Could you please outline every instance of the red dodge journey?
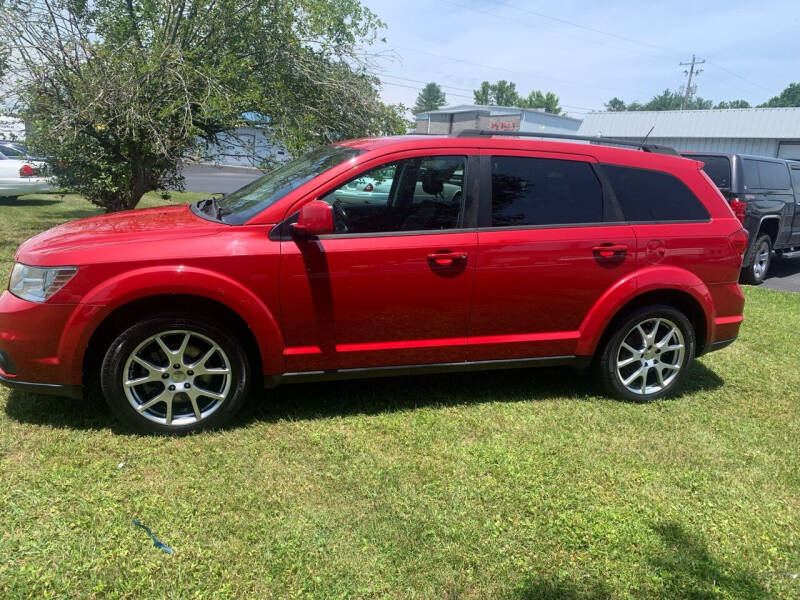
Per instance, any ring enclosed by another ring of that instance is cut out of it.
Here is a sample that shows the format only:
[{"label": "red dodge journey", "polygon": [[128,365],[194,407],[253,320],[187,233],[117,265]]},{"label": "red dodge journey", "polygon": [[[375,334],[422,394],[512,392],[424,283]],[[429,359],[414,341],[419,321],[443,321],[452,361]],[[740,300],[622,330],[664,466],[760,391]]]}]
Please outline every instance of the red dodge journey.
[{"label": "red dodge journey", "polygon": [[677,156],[664,147],[607,140],[555,141],[473,131],[455,137],[411,136],[347,141],[319,149],[286,164],[224,198],[210,198],[194,204],[120,213],[67,223],[32,238],[18,249],[8,289],[0,298],[0,382],[14,388],[77,398],[97,383],[115,416],[136,430],[180,433],[224,424],[241,408],[250,388],[294,381],[552,365],[594,366],[608,394],[641,402],[670,394],[679,387],[694,356],[724,347],[737,338],[745,302],[737,282],[748,236],[718,190],[701,169],[702,163]]}]

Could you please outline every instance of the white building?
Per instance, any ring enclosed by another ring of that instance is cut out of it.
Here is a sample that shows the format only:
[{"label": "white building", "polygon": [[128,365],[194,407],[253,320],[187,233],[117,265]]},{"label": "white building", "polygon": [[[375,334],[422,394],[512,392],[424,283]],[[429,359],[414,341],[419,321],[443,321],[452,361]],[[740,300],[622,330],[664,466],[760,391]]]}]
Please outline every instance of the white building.
[{"label": "white building", "polygon": [[640,141],[652,130],[647,141],[670,146],[679,151],[691,151],[737,153],[800,159],[800,108],[751,108],[747,109],[718,109],[706,110],[601,112],[589,113],[581,123],[578,133],[583,136],[601,136]]},{"label": "white building", "polygon": [[580,125],[580,119],[549,113],[541,109],[526,109],[507,107],[480,105],[458,105],[416,115],[416,124],[415,133],[446,134],[453,134],[466,129],[473,129],[551,133],[575,133]]}]

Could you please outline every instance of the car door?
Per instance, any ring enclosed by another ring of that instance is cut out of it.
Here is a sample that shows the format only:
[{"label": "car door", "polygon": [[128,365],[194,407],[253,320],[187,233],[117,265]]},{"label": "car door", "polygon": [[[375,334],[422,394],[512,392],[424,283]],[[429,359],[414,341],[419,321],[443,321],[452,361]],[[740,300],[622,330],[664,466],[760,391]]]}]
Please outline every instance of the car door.
[{"label": "car door", "polygon": [[620,218],[593,166],[596,161],[592,156],[533,152],[486,150],[481,158],[484,178],[478,236],[479,252],[467,354],[472,361],[571,355],[575,352],[580,326],[590,309],[610,287],[633,272],[635,267],[635,238],[630,225],[612,222]]},{"label": "car door", "polygon": [[[340,191],[347,188],[349,182],[335,182],[317,196],[333,206],[337,232],[304,242],[284,237],[281,243],[281,301],[287,372],[458,362],[466,361],[466,338],[477,249],[475,194],[468,193],[468,180],[477,164],[476,150],[461,148],[444,151],[406,152],[369,167],[351,179],[366,181],[391,175],[391,185],[382,203],[342,203]],[[441,196],[445,186],[461,179],[462,193],[451,198],[452,202],[439,205],[427,199],[430,194]],[[426,197],[416,198],[415,191],[423,181]]]}]

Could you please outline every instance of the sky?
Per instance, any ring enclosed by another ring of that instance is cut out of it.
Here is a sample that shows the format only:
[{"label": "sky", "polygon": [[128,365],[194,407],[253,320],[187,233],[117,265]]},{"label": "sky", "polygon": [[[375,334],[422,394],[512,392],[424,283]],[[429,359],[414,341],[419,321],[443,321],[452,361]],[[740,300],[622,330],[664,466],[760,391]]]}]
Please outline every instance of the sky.
[{"label": "sky", "polygon": [[502,78],[514,82],[522,96],[534,89],[556,92],[568,115],[580,118],[592,110],[603,110],[604,103],[614,96],[629,101],[646,101],[668,88],[676,91],[686,80],[682,63],[690,61],[693,54],[706,62],[696,80],[698,96],[716,101],[744,99],[755,105],[777,94],[793,81],[800,81],[800,4],[799,0],[727,1],[604,1],[566,0],[545,2],[529,0],[362,0],[387,26],[382,35],[387,40],[372,47],[380,56],[377,63],[384,101],[412,106],[420,89],[429,81],[439,82],[447,96],[447,105],[473,103],[472,92],[484,79],[493,82]]}]

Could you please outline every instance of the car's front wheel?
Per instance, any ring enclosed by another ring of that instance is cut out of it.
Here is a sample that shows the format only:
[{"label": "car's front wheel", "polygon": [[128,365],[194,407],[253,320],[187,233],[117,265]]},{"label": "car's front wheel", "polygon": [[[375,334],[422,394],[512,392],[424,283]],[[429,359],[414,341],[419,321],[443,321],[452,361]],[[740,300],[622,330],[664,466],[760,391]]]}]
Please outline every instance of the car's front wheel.
[{"label": "car's front wheel", "polygon": [[250,372],[247,356],[234,336],[222,329],[188,315],[161,315],[140,321],[119,334],[109,347],[103,360],[100,379],[103,394],[113,413],[122,421],[138,431],[154,433],[182,433],[221,426],[231,419],[242,406],[249,386]]},{"label": "car's front wheel", "polygon": [[600,372],[604,385],[610,394],[622,399],[642,402],[662,397],[673,392],[679,387],[686,375],[687,368],[695,353],[696,343],[694,329],[685,315],[673,307],[661,305],[641,308],[635,311],[617,325],[603,348],[599,362]]}]

